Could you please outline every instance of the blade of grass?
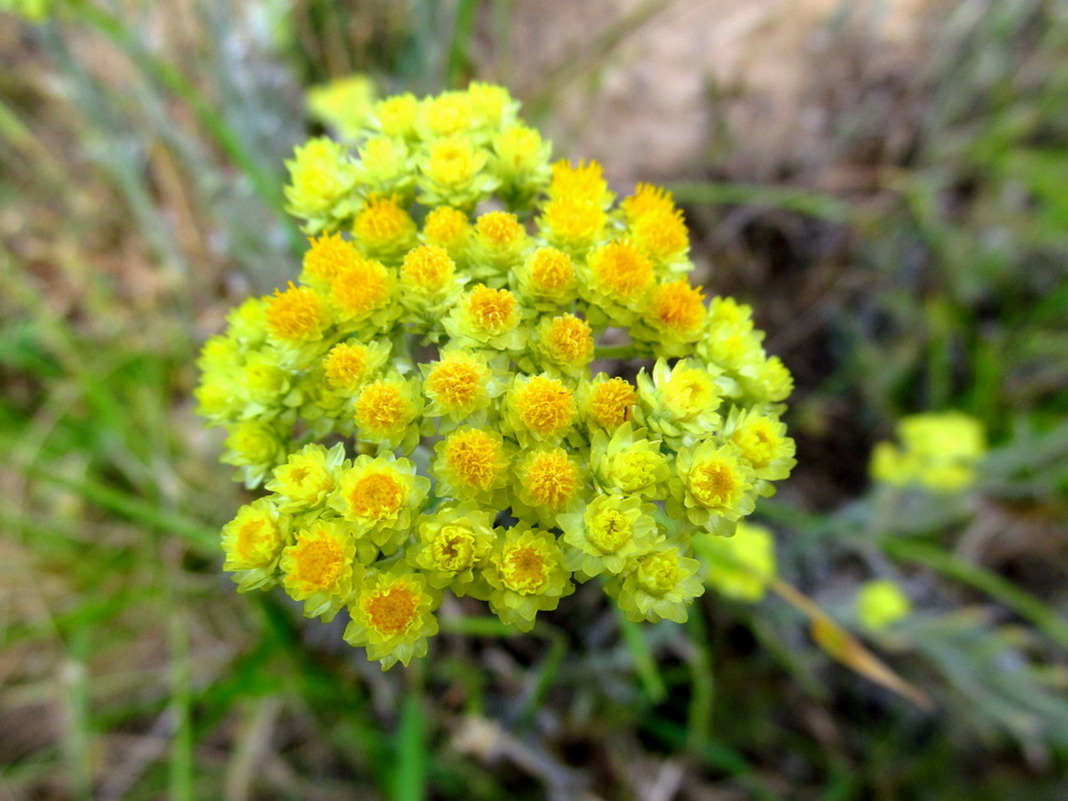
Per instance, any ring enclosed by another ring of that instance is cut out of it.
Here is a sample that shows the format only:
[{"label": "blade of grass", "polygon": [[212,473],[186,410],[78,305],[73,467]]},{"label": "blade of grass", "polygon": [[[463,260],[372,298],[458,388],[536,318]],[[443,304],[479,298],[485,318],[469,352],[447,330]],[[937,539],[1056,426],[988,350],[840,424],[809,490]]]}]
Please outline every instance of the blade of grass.
[{"label": "blade of grass", "polygon": [[799,188],[727,182],[676,182],[668,186],[678,202],[693,204],[741,204],[774,208],[798,213],[832,222],[849,222],[855,215],[846,204],[828,195]]},{"label": "blade of grass", "polygon": [[641,626],[630,621],[618,607],[613,606],[616,612],[622,638],[631,655],[635,669],[648,699],[655,704],[660,703],[666,696],[666,687],[646,640],[644,631]]},{"label": "blade of grass", "polygon": [[687,620],[687,629],[690,635],[689,640],[694,650],[690,660],[691,682],[691,695],[687,718],[687,749],[694,753],[700,753],[710,740],[715,688],[711,649],[708,642],[708,634],[704,619],[697,607]]},{"label": "blade of grass", "polygon": [[426,721],[424,713],[421,683],[417,678],[409,684],[402,703],[400,720],[397,736],[397,758],[394,779],[395,801],[422,801],[426,796],[426,768],[427,764],[426,737]]},{"label": "blade of grass", "polygon": [[169,752],[169,796],[172,801],[193,801],[193,733],[191,719],[191,703],[189,639],[185,608],[176,605],[170,616],[170,644],[172,693],[169,709],[172,726],[172,737]]},{"label": "blade of grass", "polygon": [[184,539],[202,554],[213,554],[218,548],[217,533],[212,529],[172,511],[165,510],[153,503],[105,485],[90,478],[75,481],[50,473],[45,467],[29,466],[24,470],[27,474],[37,479],[73,492],[87,501],[128,520],[146,525],[156,530],[169,532]]},{"label": "blade of grass", "polygon": [[59,667],[59,679],[62,691],[63,722],[62,751],[71,797],[80,801],[88,801],[92,796],[92,772],[90,754],[90,745],[88,689],[88,672],[84,660],[89,653],[90,627],[80,627],[72,631],[67,657]]},{"label": "blade of grass", "polygon": [[980,590],[1001,602],[1034,625],[1060,647],[1068,649],[1068,623],[1056,612],[1028,593],[1011,582],[980,566],[967,562],[952,554],[930,545],[897,538],[884,538],[880,543],[885,552],[895,558],[919,563]]},{"label": "blade of grass", "polygon": [[303,239],[284,213],[285,201],[281,186],[272,173],[262,168],[244,146],[241,139],[221,114],[209,105],[202,92],[174,66],[155,57],[146,49],[140,38],[119,19],[86,0],[70,0],[69,5],[79,16],[122,49],[141,69],[190,106],[200,123],[215,139],[226,154],[247,176],[259,194],[270,206],[278,211],[290,243],[297,254],[303,250]]}]

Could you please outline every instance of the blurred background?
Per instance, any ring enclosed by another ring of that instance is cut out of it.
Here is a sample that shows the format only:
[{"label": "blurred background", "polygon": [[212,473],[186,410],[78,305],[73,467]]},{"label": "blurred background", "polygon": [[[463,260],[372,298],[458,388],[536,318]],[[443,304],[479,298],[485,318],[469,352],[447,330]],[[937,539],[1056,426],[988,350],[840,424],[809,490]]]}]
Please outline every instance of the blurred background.
[{"label": "blurred background", "polygon": [[[0,0],[0,799],[565,799],[727,801],[738,799],[1068,799],[1068,18],[1063,0],[406,0],[172,0]],[[441,634],[422,663],[387,673],[275,596],[240,597],[222,571],[217,530],[248,497],[218,460],[222,437],[195,416],[196,352],[236,302],[296,277],[303,240],[283,211],[284,159],[321,127],[305,108],[308,87],[357,72],[371,76],[381,92],[433,93],[477,79],[507,84],[562,158],[600,160],[617,193],[649,180],[670,186],[693,232],[693,256],[711,291],[752,304],[768,350],[784,359],[798,384],[787,417],[800,465],[755,517],[775,534],[779,582],[759,600],[709,591],[684,625],[627,626],[596,593],[577,593],[532,634],[503,638],[471,626]],[[989,448],[969,486],[948,493],[872,481],[871,450],[910,415],[951,408],[980,420]],[[882,619],[857,600],[875,579],[908,600]]]}]

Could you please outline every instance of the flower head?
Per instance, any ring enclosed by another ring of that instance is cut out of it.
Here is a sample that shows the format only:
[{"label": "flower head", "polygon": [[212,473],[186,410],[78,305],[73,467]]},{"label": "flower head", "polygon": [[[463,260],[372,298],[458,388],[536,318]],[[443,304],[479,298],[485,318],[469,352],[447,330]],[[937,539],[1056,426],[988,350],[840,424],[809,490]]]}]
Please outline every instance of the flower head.
[{"label": "flower head", "polygon": [[329,499],[329,505],[345,520],[349,522],[357,536],[366,537],[385,552],[392,553],[408,535],[413,517],[421,509],[430,486],[429,480],[417,474],[415,465],[406,459],[396,459],[390,454],[376,457],[358,455],[349,468],[340,471],[335,490]]},{"label": "flower head", "polygon": [[574,592],[570,574],[563,566],[563,555],[555,537],[549,532],[520,523],[506,530],[498,530],[498,543],[483,572],[485,578],[491,588],[489,599],[490,608],[505,624],[514,626],[523,631],[532,630],[538,612],[556,609],[560,599]]},{"label": "flower head", "polygon": [[294,600],[304,601],[304,614],[308,617],[320,616],[330,620],[342,607],[362,575],[364,569],[356,560],[356,542],[343,522],[321,518],[311,522],[307,527],[297,530],[294,542],[286,547],[281,556],[282,586]]},{"label": "flower head", "polygon": [[688,616],[687,608],[694,598],[704,593],[701,582],[697,575],[700,568],[700,561],[685,556],[677,546],[662,547],[635,560],[634,566],[629,572],[613,578],[606,586],[606,591],[613,596],[628,619],[637,622],[644,621],[657,622],[663,618],[679,623],[685,622]]},{"label": "flower head", "polygon": [[583,470],[563,447],[548,449],[538,449],[527,452],[516,462],[515,473],[518,485],[513,502],[513,512],[518,518],[540,523],[548,527],[555,525],[557,516],[578,506],[582,501],[587,486]]},{"label": "flower head", "polygon": [[438,482],[438,494],[459,499],[478,500],[489,505],[508,481],[513,448],[498,432],[490,429],[465,428],[455,430],[442,439],[435,448],[436,457],[431,466],[431,470]]},{"label": "flower head", "polygon": [[542,374],[533,376],[516,376],[505,398],[504,422],[522,445],[543,442],[558,442],[570,431],[577,417],[577,408],[572,391],[562,380]]},{"label": "flower head", "polygon": [[567,513],[558,516],[559,525],[563,532],[562,540],[566,545],[564,565],[582,578],[589,578],[604,573],[615,575],[625,571],[635,559],[653,550],[661,538],[655,519],[656,507],[635,496],[616,494],[598,494],[581,512]]},{"label": "flower head", "polygon": [[289,456],[285,464],[274,469],[272,478],[265,487],[276,494],[275,502],[279,510],[292,513],[311,510],[325,503],[328,496],[333,492],[339,467],[345,459],[344,446],[339,443],[329,450],[316,443],[311,443]]},{"label": "flower head", "polygon": [[[227,567],[242,590],[281,584],[312,615],[331,616],[346,605],[352,617],[344,638],[387,666],[425,655],[443,591],[487,602],[504,623],[529,631],[539,611],[554,609],[576,582],[601,577],[605,591],[631,620],[681,620],[706,583],[726,594],[754,593],[768,582],[769,538],[743,527],[733,540],[722,540],[793,467],[794,445],[780,419],[793,382],[783,362],[765,351],[750,308],[691,285],[690,243],[684,215],[668,191],[643,183],[618,203],[598,162],[550,162],[551,144],[519,118],[519,104],[504,87],[481,83],[423,98],[405,94],[379,99],[363,77],[317,91],[311,102],[346,142],[316,137],[294,151],[286,202],[310,237],[297,281],[231,311],[224,334],[208,339],[197,362],[203,376],[195,393],[199,413],[227,432],[225,460],[250,489],[266,484],[266,497],[243,508],[222,532]],[[901,448],[880,444],[872,463],[877,475],[947,487],[975,468],[970,456],[937,461],[967,437],[960,428],[910,425]]]},{"label": "flower head", "polygon": [[496,539],[493,529],[493,512],[483,509],[477,503],[468,502],[457,505],[446,505],[420,518],[417,524],[417,541],[408,552],[409,564],[423,572],[429,585],[436,588],[450,588],[455,595],[468,595],[485,599],[489,591],[481,572],[487,561]]},{"label": "flower head", "polygon": [[440,602],[440,595],[428,588],[423,575],[406,571],[401,564],[386,570],[370,569],[357,590],[349,607],[351,620],[344,632],[344,640],[353,646],[365,647],[369,659],[380,661],[383,671],[398,662],[406,666],[412,658],[426,656],[428,638],[438,633],[438,625],[433,613]]},{"label": "flower head", "polygon": [[737,520],[753,511],[755,504],[755,491],[752,468],[742,459],[734,445],[719,445],[715,440],[707,440],[695,446],[685,446],[678,452],[676,469],[681,482],[681,491],[668,503],[668,513],[717,534],[732,534]]},{"label": "flower head", "polygon": [[234,580],[242,592],[275,584],[275,571],[282,549],[288,541],[289,517],[279,514],[277,507],[270,499],[262,498],[240,508],[235,518],[223,527],[221,541],[225,558],[223,569],[234,573]]}]

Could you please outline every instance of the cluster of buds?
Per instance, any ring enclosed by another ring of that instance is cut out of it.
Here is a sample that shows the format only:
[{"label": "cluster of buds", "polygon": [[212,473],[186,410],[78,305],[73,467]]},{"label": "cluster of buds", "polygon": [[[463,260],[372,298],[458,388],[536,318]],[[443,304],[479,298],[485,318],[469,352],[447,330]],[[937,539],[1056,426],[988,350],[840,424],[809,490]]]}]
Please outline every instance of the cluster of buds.
[{"label": "cluster of buds", "polygon": [[689,234],[669,192],[644,184],[617,202],[598,164],[550,163],[550,145],[517,118],[518,105],[502,87],[478,84],[423,99],[404,94],[375,102],[351,149],[324,137],[296,149],[286,197],[310,237],[298,282],[233,310],[226,332],[207,341],[200,359],[199,412],[227,432],[225,460],[250,489],[262,485],[268,493],[242,508],[222,532],[225,566],[243,591],[278,585],[312,617],[351,616],[343,637],[386,667],[426,654],[444,592],[485,601],[502,622],[524,632],[580,583],[596,579],[630,620],[686,620],[687,608],[715,578],[700,556],[712,538],[727,536],[794,466],[794,445],[779,418],[793,381],[780,360],[766,353],[748,307],[726,297],[705,298],[690,282]]}]

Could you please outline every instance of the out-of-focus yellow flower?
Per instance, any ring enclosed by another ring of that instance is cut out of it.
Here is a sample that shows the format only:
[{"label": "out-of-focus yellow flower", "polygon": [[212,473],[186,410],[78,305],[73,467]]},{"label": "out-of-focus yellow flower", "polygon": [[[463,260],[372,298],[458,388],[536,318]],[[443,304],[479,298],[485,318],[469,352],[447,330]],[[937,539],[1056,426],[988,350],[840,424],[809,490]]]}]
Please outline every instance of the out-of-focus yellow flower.
[{"label": "out-of-focus yellow flower", "polygon": [[890,580],[872,580],[861,586],[856,601],[857,616],[863,625],[874,631],[884,630],[910,614],[912,606],[910,601],[897,584]]},{"label": "out-of-focus yellow flower", "polygon": [[873,478],[896,486],[919,485],[938,493],[952,493],[965,489],[975,481],[976,467],[987,450],[981,421],[960,412],[951,411],[923,413],[904,418],[898,423],[897,432],[902,444],[900,448],[888,442],[878,442],[872,454],[871,471]]},{"label": "out-of-focus yellow flower", "polygon": [[727,537],[703,534],[696,534],[692,542],[695,553],[704,561],[706,568],[704,579],[707,584],[726,597],[745,602],[757,602],[763,598],[769,581],[776,576],[776,565],[773,533],[764,526],[739,522],[733,536]]},{"label": "out-of-focus yellow flower", "polygon": [[312,115],[333,128],[346,140],[355,141],[363,130],[372,112],[376,97],[376,90],[373,81],[365,75],[357,74],[336,79],[310,88],[307,95],[307,104]]},{"label": "out-of-focus yellow flower", "polygon": [[290,182],[285,189],[287,211],[304,221],[303,229],[312,235],[328,228],[336,228],[354,212],[358,177],[355,165],[344,146],[325,137],[310,140],[295,150],[293,159],[285,162],[290,174]]}]

